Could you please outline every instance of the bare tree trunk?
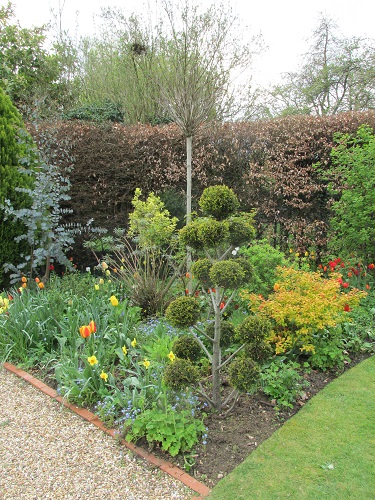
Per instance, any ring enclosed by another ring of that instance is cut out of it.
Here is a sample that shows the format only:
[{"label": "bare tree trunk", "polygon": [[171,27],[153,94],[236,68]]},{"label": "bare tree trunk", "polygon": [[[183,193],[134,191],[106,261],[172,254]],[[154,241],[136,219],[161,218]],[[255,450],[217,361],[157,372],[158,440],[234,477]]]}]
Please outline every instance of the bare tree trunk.
[{"label": "bare tree trunk", "polygon": [[213,346],[212,363],[212,400],[215,408],[219,411],[221,410],[221,379],[220,375],[221,353],[220,339],[221,335],[221,314],[219,306],[217,303],[220,295],[220,291],[218,288],[215,293],[215,307],[214,305],[215,313],[214,336]]},{"label": "bare tree trunk", "polygon": [[[191,203],[192,181],[192,136],[188,136],[190,137],[186,137],[186,152],[187,156],[186,158],[187,176],[186,199],[186,225],[191,221]],[[191,250],[189,246],[187,249],[187,271],[189,276],[188,281],[188,290],[190,296],[192,293],[192,282],[191,269],[192,261]]]}]

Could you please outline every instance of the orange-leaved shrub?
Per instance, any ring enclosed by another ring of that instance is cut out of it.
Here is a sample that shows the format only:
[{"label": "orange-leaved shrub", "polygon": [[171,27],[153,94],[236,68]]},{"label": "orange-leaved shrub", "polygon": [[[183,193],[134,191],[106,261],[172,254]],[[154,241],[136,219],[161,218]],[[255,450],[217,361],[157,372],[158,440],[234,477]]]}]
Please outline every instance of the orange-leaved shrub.
[{"label": "orange-leaved shrub", "polygon": [[349,321],[348,312],[358,305],[361,299],[365,296],[366,292],[353,288],[348,291],[342,288],[340,274],[333,273],[327,278],[322,277],[320,273],[298,270],[288,267],[277,267],[277,281],[274,286],[274,293],[266,300],[261,296],[244,291],[242,297],[249,300],[250,309],[254,312],[265,315],[273,320],[273,331],[268,340],[274,346],[276,354],[296,352],[303,353],[315,353],[315,343],[319,336],[326,328],[333,327],[343,322]]}]

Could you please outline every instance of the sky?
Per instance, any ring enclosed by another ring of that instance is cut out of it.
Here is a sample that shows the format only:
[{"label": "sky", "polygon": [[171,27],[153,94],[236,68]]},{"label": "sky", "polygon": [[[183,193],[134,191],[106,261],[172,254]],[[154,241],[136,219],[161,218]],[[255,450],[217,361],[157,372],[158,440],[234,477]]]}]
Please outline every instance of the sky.
[{"label": "sky", "polygon": [[[226,0],[223,5],[232,7],[234,13],[238,14],[242,24],[249,27],[249,32],[255,35],[261,32],[268,49],[254,60],[253,69],[253,83],[264,86],[279,83],[282,73],[297,70],[301,60],[300,56],[306,52],[309,46],[308,39],[322,14],[335,20],[343,36],[366,36],[375,40],[375,0],[369,0],[245,0]],[[16,16],[22,27],[39,26],[52,20],[51,8],[56,14],[62,8],[62,28],[74,35],[94,34],[97,25],[101,7],[119,7],[127,14],[145,12],[148,3],[154,8],[161,4],[157,0],[139,1],[129,0],[13,0],[12,3],[15,7]],[[202,5],[216,3],[220,0],[199,0]],[[5,6],[8,0],[0,0],[0,5]]]}]

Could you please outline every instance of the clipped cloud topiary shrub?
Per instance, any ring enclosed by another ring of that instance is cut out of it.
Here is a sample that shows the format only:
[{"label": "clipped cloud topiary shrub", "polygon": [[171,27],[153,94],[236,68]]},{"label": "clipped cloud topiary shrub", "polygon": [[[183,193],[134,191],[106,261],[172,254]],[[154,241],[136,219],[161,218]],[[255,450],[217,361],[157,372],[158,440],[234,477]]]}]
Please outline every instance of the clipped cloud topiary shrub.
[{"label": "clipped cloud topiary shrub", "polygon": [[226,288],[234,289],[239,287],[244,283],[246,274],[244,270],[240,264],[234,260],[227,260],[223,261],[218,261],[213,264],[209,274],[211,280],[214,285]]},{"label": "clipped cloud topiary shrub", "polygon": [[239,203],[237,197],[233,191],[233,190],[226,186],[220,185],[212,186],[205,189],[199,201],[199,205],[204,214],[209,215],[219,220],[223,220],[235,212],[239,207]]},{"label": "clipped cloud topiary shrub", "polygon": [[170,364],[165,368],[164,375],[164,381],[166,385],[172,389],[177,390],[183,390],[190,386],[197,384],[199,377],[199,371],[197,367],[193,365],[191,361],[187,359],[180,359],[176,358],[174,362]]},{"label": "clipped cloud topiary shrub", "polygon": [[197,340],[191,335],[187,334],[183,334],[176,339],[173,344],[173,352],[177,358],[186,359],[190,361],[194,362],[198,361],[202,353],[202,350]]},{"label": "clipped cloud topiary shrub", "polygon": [[252,393],[256,391],[259,385],[260,381],[260,370],[259,365],[250,358],[243,355],[241,355],[234,360],[229,366],[228,370],[229,380],[232,386],[234,386],[238,391],[243,392]]},{"label": "clipped cloud topiary shrub", "polygon": [[180,297],[171,302],[167,308],[165,314],[167,321],[173,326],[179,328],[185,328],[194,325],[197,321],[199,317],[200,313],[200,309],[199,304],[193,297],[188,296],[184,297]]}]

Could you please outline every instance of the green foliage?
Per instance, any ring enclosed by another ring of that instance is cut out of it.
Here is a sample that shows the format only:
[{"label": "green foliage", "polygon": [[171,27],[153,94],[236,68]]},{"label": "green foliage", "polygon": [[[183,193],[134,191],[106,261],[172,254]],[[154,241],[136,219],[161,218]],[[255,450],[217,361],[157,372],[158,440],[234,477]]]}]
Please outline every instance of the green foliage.
[{"label": "green foliage", "polygon": [[304,378],[301,372],[301,367],[298,363],[291,361],[287,361],[282,357],[280,358],[276,358],[270,365],[263,369],[260,376],[262,389],[264,393],[276,402],[277,406],[287,407],[292,408],[297,398],[303,395],[305,388],[309,386],[309,384]]},{"label": "green foliage", "polygon": [[238,199],[233,190],[226,186],[217,185],[206,188],[203,192],[199,200],[199,205],[204,214],[211,216],[218,220],[222,220],[227,218],[234,213],[238,209],[239,205]]},{"label": "green foliage", "polygon": [[229,240],[232,245],[236,247],[245,244],[249,244],[253,239],[255,235],[254,220],[255,215],[255,211],[248,213],[242,213],[236,216],[233,216],[228,219],[229,225],[229,231],[230,235]]},{"label": "green foliage", "polygon": [[[331,232],[329,248],[335,254],[341,255],[345,258],[350,255],[354,255],[365,262],[371,262],[375,260],[375,229],[373,224],[375,209],[375,136],[373,131],[369,126],[363,125],[358,130],[356,136],[346,135],[336,135],[335,138],[338,145],[334,147],[331,153],[332,167],[323,173],[325,178],[338,180],[341,190],[341,196],[333,202],[331,208],[333,215],[330,220]],[[329,186],[332,194],[337,196],[336,184],[331,182]]]},{"label": "green foliage", "polygon": [[[36,155],[32,145],[32,140],[25,130],[21,117],[8,96],[0,89],[0,148],[1,152],[0,159],[0,216],[1,220],[0,231],[0,286],[5,279],[3,265],[7,262],[12,262],[17,265],[20,261],[20,254],[28,250],[27,243],[14,241],[24,232],[24,225],[17,222],[5,219],[4,203],[8,199],[17,210],[29,207],[31,203],[31,197],[26,193],[19,190],[29,188],[33,185],[33,171]],[[25,169],[29,169],[31,175],[27,176],[20,172],[21,165]]]},{"label": "green foliage", "polygon": [[102,102],[99,101],[87,103],[70,110],[63,114],[63,119],[68,120],[75,120],[92,121],[100,123],[103,122],[118,122],[122,123],[124,120],[124,115],[120,106],[114,103],[110,99],[106,99]]},{"label": "green foliage", "polygon": [[6,91],[20,111],[27,117],[31,117],[35,110],[45,116],[51,116],[52,111],[57,111],[60,106],[69,100],[65,92],[67,88],[66,84],[65,67],[58,51],[45,49],[47,26],[27,28],[22,28],[18,21],[14,21],[15,16],[12,4],[8,3],[6,7],[0,7],[0,87]]},{"label": "green foliage", "polygon": [[171,456],[190,451],[199,441],[201,437],[206,431],[203,421],[204,415],[199,419],[194,418],[188,410],[177,412],[169,405],[164,409],[160,409],[155,404],[151,409],[147,409],[135,418],[129,425],[128,431],[124,438],[128,441],[136,441],[144,436],[150,445],[161,445],[161,449],[168,452]]},{"label": "green foliage", "polygon": [[350,358],[343,342],[342,329],[341,324],[335,328],[325,330],[316,335],[314,342],[315,351],[310,354],[309,363],[313,368],[323,371],[336,369],[341,369],[344,367],[344,363],[349,362]]},{"label": "green foliage", "polygon": [[229,288],[234,289],[240,287],[244,283],[246,274],[240,263],[234,260],[227,260],[223,261],[218,261],[213,264],[210,270],[209,275],[212,283],[216,286],[222,287],[225,289]]},{"label": "green foliage", "polygon": [[210,277],[210,271],[212,266],[212,262],[207,258],[203,258],[195,261],[192,265],[191,270],[193,277],[201,283],[206,288],[212,285]]},{"label": "green foliage", "polygon": [[169,388],[177,390],[184,390],[188,387],[194,386],[198,382],[199,378],[199,372],[197,367],[188,359],[179,359],[177,358],[165,368],[164,375],[164,382]]},{"label": "green foliage", "polygon": [[271,246],[266,240],[262,240],[253,243],[251,246],[245,248],[243,247],[240,249],[239,254],[248,260],[252,267],[251,280],[246,283],[246,286],[249,291],[263,296],[267,298],[269,294],[273,292],[273,288],[276,278],[277,267],[286,265],[287,261],[283,252],[280,251]]},{"label": "green foliage", "polygon": [[169,304],[165,312],[166,319],[171,325],[179,328],[183,328],[194,325],[198,319],[200,314],[200,307],[198,301],[192,297],[187,296],[185,297],[179,297]]},{"label": "green foliage", "polygon": [[191,335],[187,334],[184,334],[177,337],[173,344],[173,352],[177,358],[186,359],[193,362],[197,362],[202,353],[201,347],[197,340]]},{"label": "green foliage", "polygon": [[229,380],[232,386],[234,386],[238,391],[242,392],[253,393],[257,390],[259,383],[260,372],[259,365],[251,359],[245,356],[240,355],[230,364],[228,370]]},{"label": "green foliage", "polygon": [[171,244],[171,239],[175,231],[177,221],[177,217],[170,217],[169,211],[164,208],[164,203],[154,193],[150,193],[146,201],[140,200],[142,192],[138,187],[135,192],[132,204],[134,208],[133,212],[129,216],[129,229],[128,233],[130,237],[136,237],[137,243],[141,250],[148,250],[152,248],[161,248]]}]

